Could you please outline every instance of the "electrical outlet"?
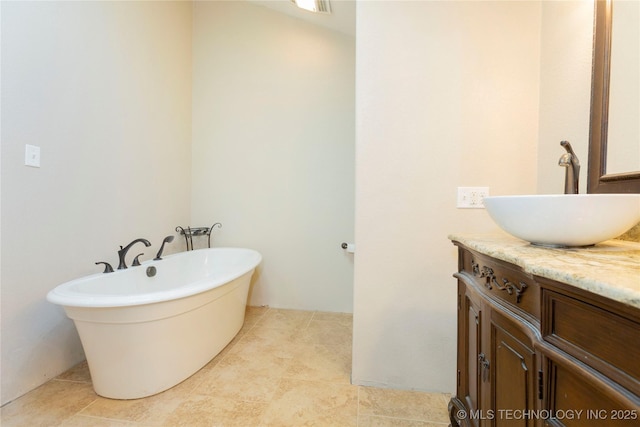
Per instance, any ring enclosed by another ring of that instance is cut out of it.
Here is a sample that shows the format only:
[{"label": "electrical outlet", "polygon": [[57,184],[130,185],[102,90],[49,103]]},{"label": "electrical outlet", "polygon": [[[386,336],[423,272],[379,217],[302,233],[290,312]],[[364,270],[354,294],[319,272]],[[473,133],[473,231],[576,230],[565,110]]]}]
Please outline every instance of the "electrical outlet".
[{"label": "electrical outlet", "polygon": [[469,208],[484,209],[483,198],[489,196],[489,187],[458,187],[457,200],[457,208]]},{"label": "electrical outlet", "polygon": [[40,147],[27,144],[25,146],[25,165],[28,166],[40,168]]}]

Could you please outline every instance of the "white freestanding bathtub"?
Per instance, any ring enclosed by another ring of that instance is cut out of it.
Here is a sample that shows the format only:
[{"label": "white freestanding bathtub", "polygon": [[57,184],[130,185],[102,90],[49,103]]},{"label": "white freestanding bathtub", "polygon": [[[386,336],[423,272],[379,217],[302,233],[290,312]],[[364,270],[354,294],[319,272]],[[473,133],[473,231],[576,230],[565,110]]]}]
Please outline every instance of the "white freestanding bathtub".
[{"label": "white freestanding bathtub", "polygon": [[212,359],[229,343],[242,327],[251,277],[262,257],[255,250],[236,248],[212,248],[179,253],[167,256],[159,261],[148,261],[139,266],[108,273],[95,274],[62,284],[48,293],[47,298],[50,302],[63,306],[68,317],[74,321],[84,349],[96,393],[105,397],[119,399],[134,399],[152,395],[172,387],[189,377]]}]

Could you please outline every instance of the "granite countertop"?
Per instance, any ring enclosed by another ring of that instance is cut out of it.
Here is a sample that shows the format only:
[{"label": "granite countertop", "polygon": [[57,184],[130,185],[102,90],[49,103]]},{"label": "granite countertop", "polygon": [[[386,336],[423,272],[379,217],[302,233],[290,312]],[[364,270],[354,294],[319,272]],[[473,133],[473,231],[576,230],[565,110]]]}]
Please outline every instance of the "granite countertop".
[{"label": "granite countertop", "polygon": [[550,248],[535,246],[506,234],[452,234],[448,236],[450,240],[459,242],[471,250],[517,265],[528,273],[565,283],[635,307],[640,308],[640,242],[617,240],[609,240],[593,246],[578,248]]}]

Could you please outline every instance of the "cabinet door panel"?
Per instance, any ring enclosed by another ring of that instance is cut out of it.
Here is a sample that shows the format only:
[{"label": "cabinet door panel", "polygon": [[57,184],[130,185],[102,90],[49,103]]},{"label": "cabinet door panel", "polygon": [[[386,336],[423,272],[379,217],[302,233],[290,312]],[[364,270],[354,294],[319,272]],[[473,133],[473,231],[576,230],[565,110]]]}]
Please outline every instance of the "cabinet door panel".
[{"label": "cabinet door panel", "polygon": [[549,411],[554,425],[584,427],[597,426],[628,427],[640,425],[640,407],[637,396],[629,397],[612,390],[605,384],[589,381],[575,368],[558,364],[552,360],[548,360],[549,382]]},{"label": "cabinet door panel", "polygon": [[[481,371],[479,368],[479,355],[481,351],[482,310],[479,302],[474,299],[474,295],[470,293],[465,293],[464,300],[464,324],[466,325],[465,340],[467,347],[465,354],[465,366],[467,366],[467,371],[465,380],[467,384],[465,398],[465,403],[470,410],[476,410],[481,406],[482,398],[482,384]],[[477,424],[474,419],[474,424]]]},{"label": "cabinet door panel", "polygon": [[535,425],[535,419],[531,416],[534,412],[536,401],[535,393],[536,389],[535,358],[531,343],[522,334],[517,331],[517,327],[512,321],[492,310],[491,319],[491,338],[492,388],[491,393],[493,402],[494,426],[527,427]]}]

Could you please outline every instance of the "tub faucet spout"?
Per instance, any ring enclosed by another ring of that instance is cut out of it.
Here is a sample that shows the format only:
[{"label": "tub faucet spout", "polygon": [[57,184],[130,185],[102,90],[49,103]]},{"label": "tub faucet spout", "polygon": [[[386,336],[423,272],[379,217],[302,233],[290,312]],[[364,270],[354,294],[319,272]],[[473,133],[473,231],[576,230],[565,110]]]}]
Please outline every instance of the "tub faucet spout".
[{"label": "tub faucet spout", "polygon": [[568,152],[563,154],[559,160],[558,165],[566,168],[564,192],[566,194],[578,194],[579,192],[578,186],[579,180],[580,164],[578,159],[569,142],[567,141],[561,141],[560,144]]},{"label": "tub faucet spout", "polygon": [[133,245],[139,242],[142,242],[147,247],[151,246],[151,243],[147,240],[143,238],[138,238],[133,241],[126,246],[124,247],[120,246],[120,250],[118,252],[119,260],[119,264],[118,269],[126,269],[127,267],[125,261],[126,254]]}]

